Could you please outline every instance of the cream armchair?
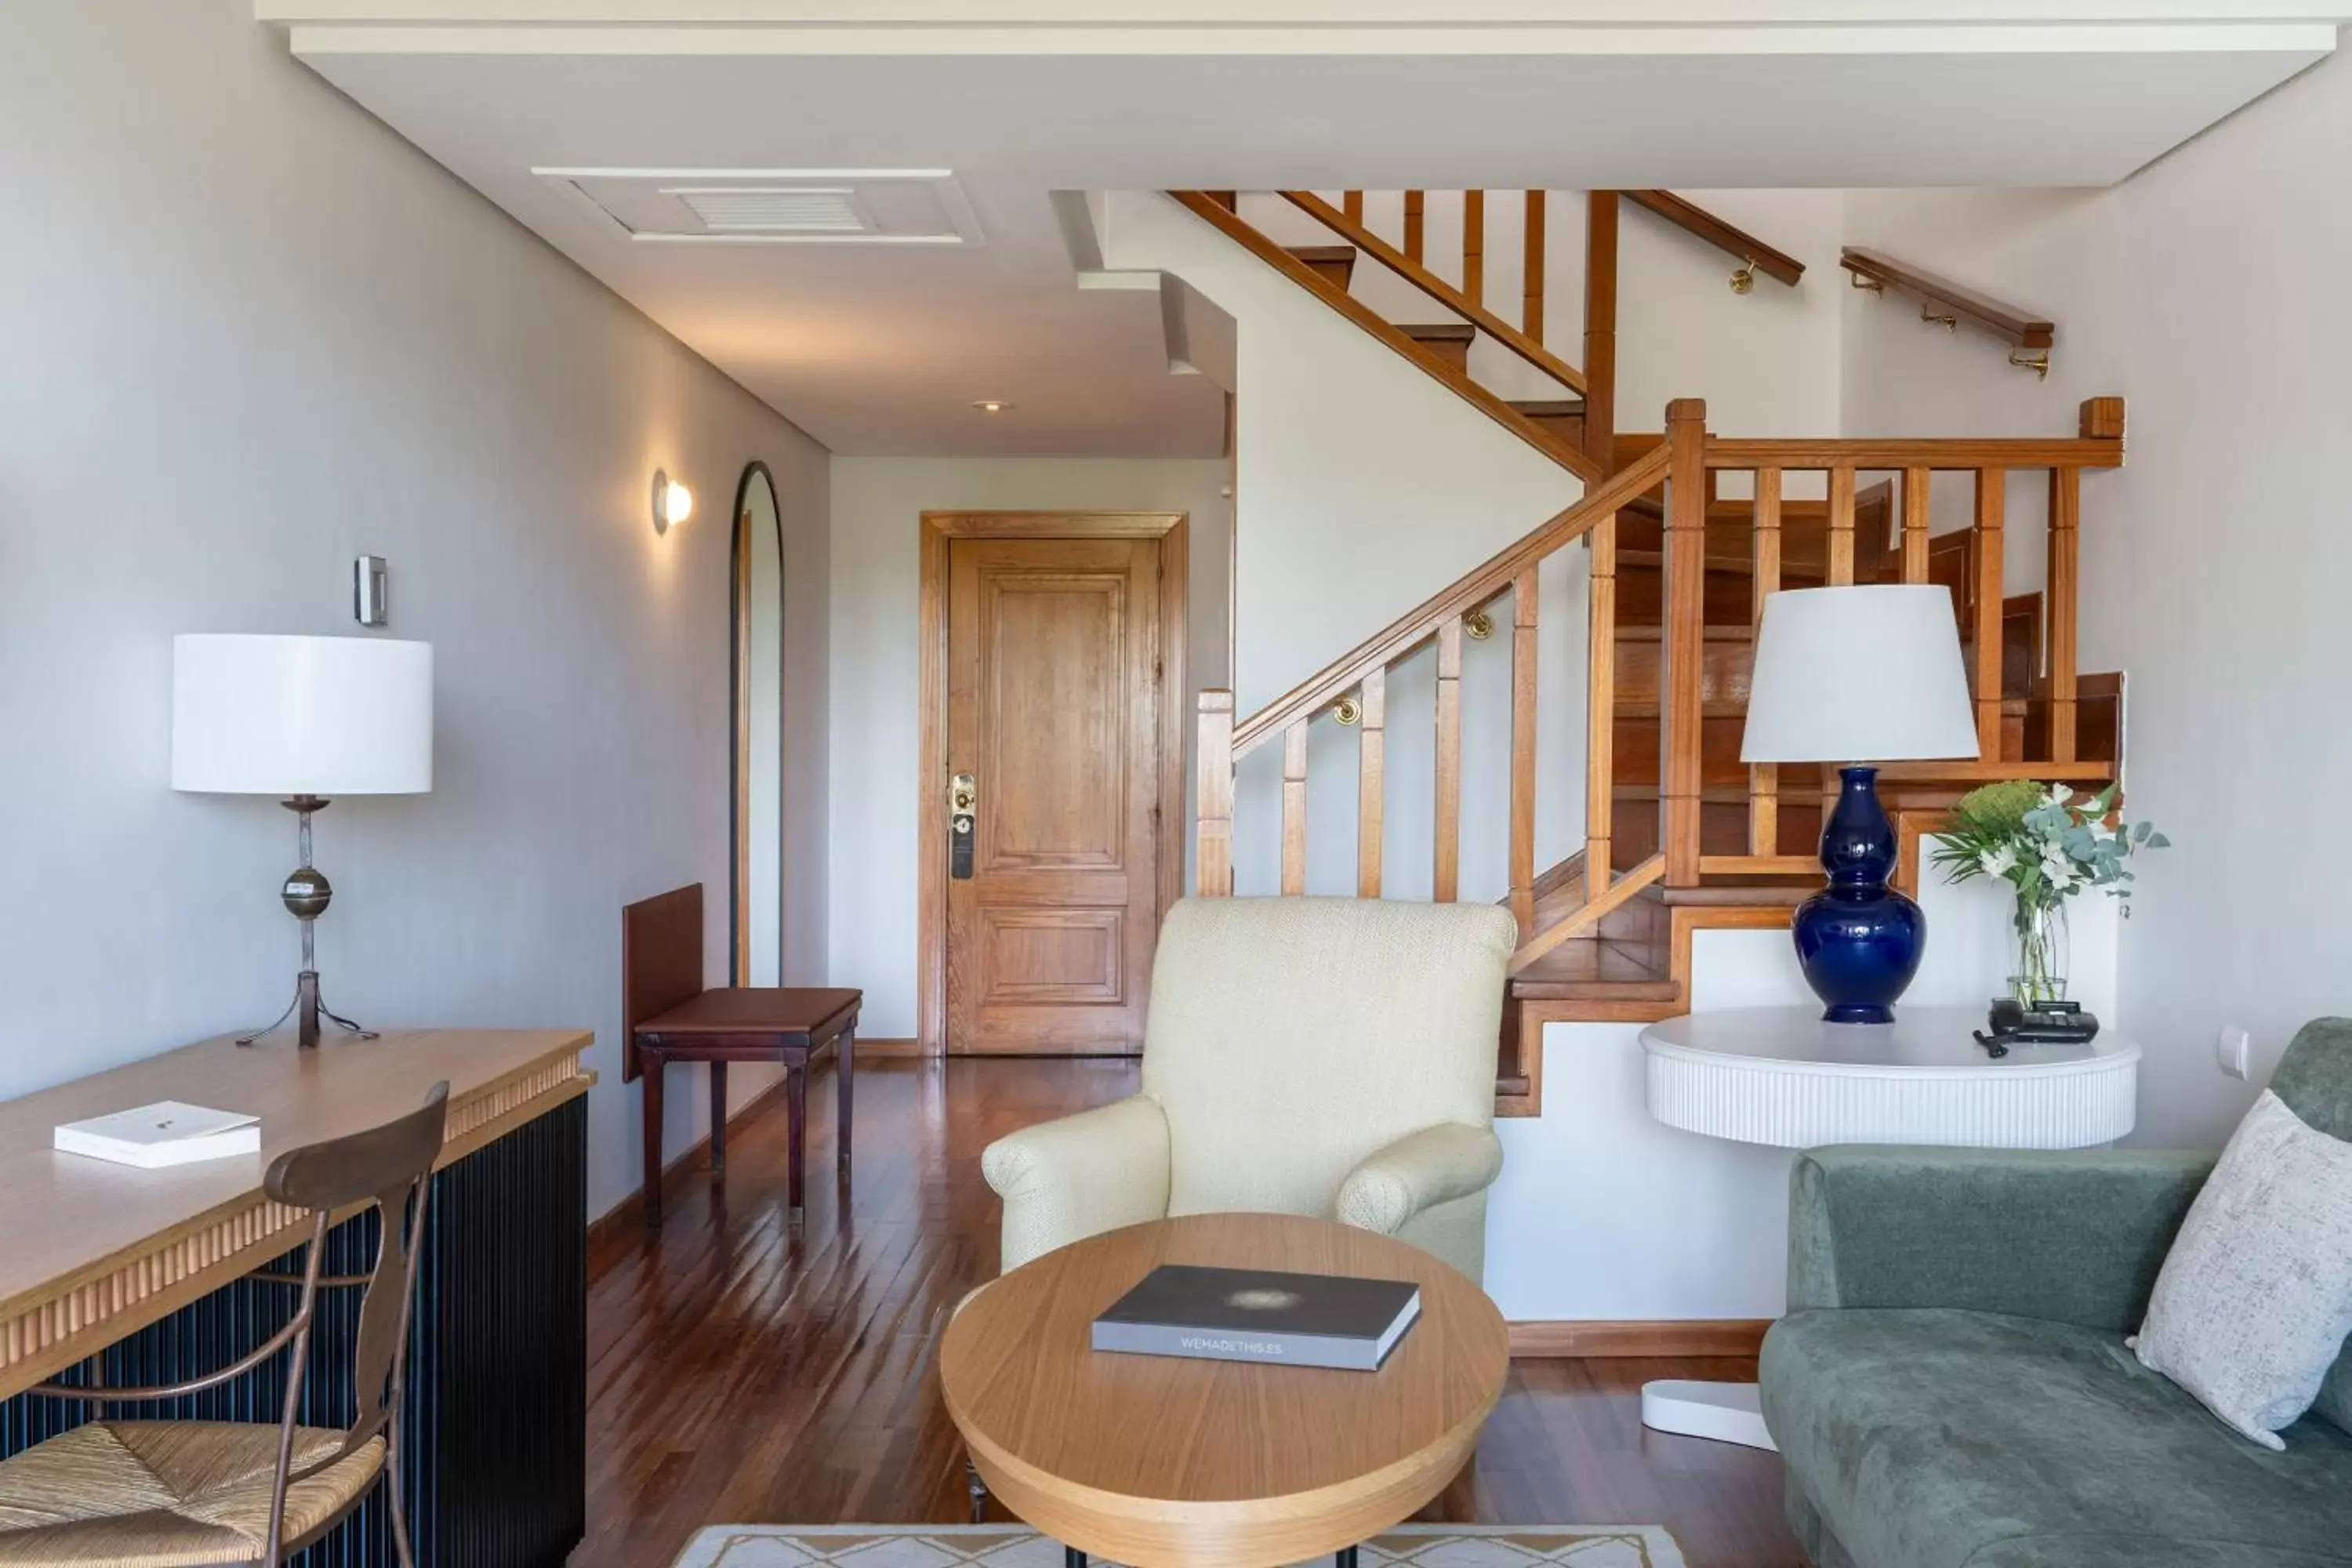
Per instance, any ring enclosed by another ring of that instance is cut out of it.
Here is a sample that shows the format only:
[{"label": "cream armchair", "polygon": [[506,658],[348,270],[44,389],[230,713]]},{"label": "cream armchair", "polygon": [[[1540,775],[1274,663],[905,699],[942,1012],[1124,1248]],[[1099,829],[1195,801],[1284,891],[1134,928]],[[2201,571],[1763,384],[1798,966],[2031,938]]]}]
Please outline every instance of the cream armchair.
[{"label": "cream armchair", "polygon": [[1182,900],[1165,921],[1155,960],[1139,1095],[1000,1138],[982,1153],[983,1174],[1003,1201],[1003,1270],[1089,1235],[1157,1217],[1213,1212],[1267,1211],[1329,1217],[1422,1247],[1477,1280],[1483,1272],[1486,1191],[1500,1172],[1501,1146],[1491,1127],[1500,1011],[1517,926],[1507,911],[1492,906],[1293,898]]}]

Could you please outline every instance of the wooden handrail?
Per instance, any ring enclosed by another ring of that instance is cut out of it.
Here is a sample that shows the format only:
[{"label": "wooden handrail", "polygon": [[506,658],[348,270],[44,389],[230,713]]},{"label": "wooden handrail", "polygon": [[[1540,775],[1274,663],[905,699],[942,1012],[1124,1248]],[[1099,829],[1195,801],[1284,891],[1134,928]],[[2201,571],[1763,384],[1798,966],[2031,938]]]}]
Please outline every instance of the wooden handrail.
[{"label": "wooden handrail", "polygon": [[1622,196],[1786,285],[1794,287],[1801,281],[1804,269],[1802,262],[1666,190],[1625,190]]},{"label": "wooden handrail", "polygon": [[1581,395],[1588,388],[1585,376],[1525,332],[1433,273],[1426,268],[1310,191],[1283,191],[1280,195],[1380,264],[1395,272],[1445,308],[1459,314],[1539,371]]},{"label": "wooden handrail", "polygon": [[2049,350],[2054,344],[2054,324],[1933,273],[1865,247],[1849,246],[1842,250],[1840,265],[1866,285],[1892,289],[1930,305],[1941,306],[1954,318],[2029,351]]},{"label": "wooden handrail", "polygon": [[1307,716],[1355,689],[1370,670],[1385,668],[1436,635],[1442,624],[1500,596],[1522,573],[1623,508],[1633,498],[1662,482],[1668,466],[1668,452],[1662,447],[1595,487],[1582,500],[1507,548],[1234,726],[1231,748],[1237,758],[1299,717]]},{"label": "wooden handrail", "polygon": [[2121,467],[2126,455],[2121,437],[2072,438],[1905,438],[1838,440],[1801,438],[1710,438],[1705,458],[1707,468],[1743,469],[1767,467],[1805,469],[1906,469],[1970,470],[1986,468],[2102,468]]},{"label": "wooden handrail", "polygon": [[1171,197],[1290,279],[1321,300],[1381,342],[1430,372],[1443,385],[1555,462],[1591,483],[1601,477],[1599,466],[1583,453],[1557,443],[1508,402],[1440,363],[1401,330],[1231,211],[1199,191],[1171,191]]}]

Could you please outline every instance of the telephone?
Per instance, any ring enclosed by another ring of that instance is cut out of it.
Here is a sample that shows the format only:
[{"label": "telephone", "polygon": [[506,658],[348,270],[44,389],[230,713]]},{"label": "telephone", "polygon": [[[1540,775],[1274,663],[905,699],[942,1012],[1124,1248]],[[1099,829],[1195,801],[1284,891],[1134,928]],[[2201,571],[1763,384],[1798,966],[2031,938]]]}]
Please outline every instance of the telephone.
[{"label": "telephone", "polygon": [[1990,1033],[1976,1030],[1974,1037],[1995,1060],[2007,1056],[2011,1044],[2086,1044],[2096,1037],[2100,1026],[2096,1018],[2071,1001],[2047,1001],[2030,1007],[2009,996],[1992,1000],[1988,1019]]}]

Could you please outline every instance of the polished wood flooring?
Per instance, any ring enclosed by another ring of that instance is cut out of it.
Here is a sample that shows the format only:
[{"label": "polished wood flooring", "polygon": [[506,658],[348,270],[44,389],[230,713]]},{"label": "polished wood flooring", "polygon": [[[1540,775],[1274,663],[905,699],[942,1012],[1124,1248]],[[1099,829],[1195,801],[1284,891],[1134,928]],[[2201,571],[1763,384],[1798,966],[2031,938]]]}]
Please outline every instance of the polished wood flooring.
[{"label": "polished wood flooring", "polygon": [[[698,1160],[671,1174],[665,1230],[649,1239],[634,1218],[603,1227],[591,1252],[588,1537],[571,1560],[575,1568],[665,1568],[696,1530],[709,1522],[955,1521],[967,1516],[960,1444],[940,1402],[933,1366],[938,1336],[954,1302],[996,1273],[998,1205],[979,1174],[980,1151],[1001,1132],[1130,1093],[1135,1069],[1126,1062],[1001,1059],[862,1066],[857,1080],[855,1184],[845,1194],[832,1183],[830,1073],[811,1091],[808,1208],[801,1226],[786,1222],[782,1106],[773,1100],[740,1120],[730,1133],[723,1184]],[[1675,1531],[1694,1568],[1799,1568],[1804,1561],[1780,1519],[1779,1459],[1766,1453],[1648,1432],[1638,1425],[1638,1386],[1648,1378],[1752,1376],[1753,1363],[1735,1361],[1522,1361],[1480,1441],[1475,1466],[1424,1518],[1510,1523],[1663,1523]]]}]

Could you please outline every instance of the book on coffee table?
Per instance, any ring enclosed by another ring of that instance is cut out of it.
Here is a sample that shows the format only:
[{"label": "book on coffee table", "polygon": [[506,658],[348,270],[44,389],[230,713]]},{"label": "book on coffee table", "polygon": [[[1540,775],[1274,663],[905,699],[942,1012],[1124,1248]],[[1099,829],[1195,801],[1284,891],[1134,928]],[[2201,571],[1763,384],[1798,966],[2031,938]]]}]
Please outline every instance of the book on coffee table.
[{"label": "book on coffee table", "polygon": [[1420,1314],[1420,1289],[1410,1281],[1162,1264],[1093,1321],[1091,1343],[1097,1351],[1368,1371],[1377,1370]]}]

